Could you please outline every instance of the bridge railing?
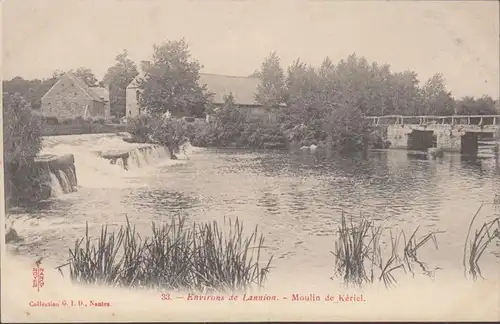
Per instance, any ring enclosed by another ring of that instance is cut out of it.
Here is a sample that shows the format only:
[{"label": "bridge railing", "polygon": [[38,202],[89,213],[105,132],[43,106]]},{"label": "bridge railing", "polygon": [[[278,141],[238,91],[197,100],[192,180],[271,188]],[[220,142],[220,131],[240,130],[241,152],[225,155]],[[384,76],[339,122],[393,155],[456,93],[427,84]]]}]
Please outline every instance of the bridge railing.
[{"label": "bridge railing", "polygon": [[441,124],[454,125],[478,125],[476,126],[500,125],[500,115],[462,115],[440,116],[425,115],[419,116],[389,115],[383,116],[365,116],[365,119],[371,120],[371,124],[378,125],[406,125],[404,124],[417,125]]}]

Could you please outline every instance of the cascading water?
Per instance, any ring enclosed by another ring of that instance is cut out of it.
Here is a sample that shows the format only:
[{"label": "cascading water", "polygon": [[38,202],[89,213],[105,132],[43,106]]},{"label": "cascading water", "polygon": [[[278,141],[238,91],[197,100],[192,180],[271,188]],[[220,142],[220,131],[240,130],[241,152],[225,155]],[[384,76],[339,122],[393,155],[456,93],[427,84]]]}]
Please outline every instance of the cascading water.
[{"label": "cascading water", "polygon": [[144,167],[158,163],[160,160],[169,159],[170,155],[169,151],[165,147],[157,145],[150,145],[137,148],[129,152],[129,154],[126,164],[123,159],[119,159],[116,164],[120,166],[125,169],[135,169]]},{"label": "cascading water", "polygon": [[[63,174],[59,173],[54,175],[60,181],[58,186],[53,178],[54,195],[71,192],[76,183],[78,177],[78,187],[90,188],[143,186],[135,181],[129,180],[141,172],[147,172],[148,167],[166,163],[182,163],[182,154],[179,160],[175,161],[171,160],[169,150],[159,145],[130,143],[125,142],[121,136],[116,134],[87,134],[84,135],[56,136],[44,138],[42,154],[51,154],[55,155],[74,154],[76,170],[70,169],[65,169]],[[112,158],[121,154],[128,158]]]},{"label": "cascading water", "polygon": [[51,196],[53,197],[57,197],[63,194],[64,194],[64,192],[59,180],[56,175],[52,172],[50,172],[51,184]]}]

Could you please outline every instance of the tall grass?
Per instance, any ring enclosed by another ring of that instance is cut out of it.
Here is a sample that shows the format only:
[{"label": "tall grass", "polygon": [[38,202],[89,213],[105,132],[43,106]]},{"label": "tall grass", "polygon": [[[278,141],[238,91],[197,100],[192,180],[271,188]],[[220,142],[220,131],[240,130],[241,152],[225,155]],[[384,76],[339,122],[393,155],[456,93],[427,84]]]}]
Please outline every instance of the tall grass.
[{"label": "tall grass", "polygon": [[77,240],[73,249],[69,249],[70,258],[69,262],[70,276],[73,281],[88,284],[106,284],[117,286],[187,290],[206,293],[236,291],[243,290],[255,285],[261,288],[265,282],[272,258],[261,266],[260,256],[264,241],[264,237],[258,233],[257,226],[251,234],[244,236],[243,225],[238,219],[224,223],[230,231],[224,236],[225,229],[220,227],[216,222],[201,224],[194,223],[191,227],[186,225],[184,217],[180,216],[159,226],[153,222],[151,237],[144,238],[139,235],[134,227],[129,221],[116,232],[108,233],[108,225],[101,227],[101,233],[95,244],[89,236],[87,223],[85,237]]},{"label": "tall grass", "polygon": [[[371,221],[361,218],[357,224],[353,223],[351,216],[349,224],[343,211],[341,221],[334,244],[334,265],[335,275],[341,277],[345,284],[361,286],[366,283],[383,282],[386,287],[397,285],[397,281],[394,274],[397,269],[414,275],[417,265],[424,275],[432,276],[437,269],[429,270],[426,264],[419,260],[417,256],[417,251],[428,242],[432,240],[437,248],[436,232],[431,232],[417,239],[418,227],[407,240],[403,229],[395,235],[389,231],[389,248],[387,252],[382,242],[383,229],[377,226]],[[399,248],[403,238],[403,249]]]},{"label": "tall grass", "polygon": [[473,225],[483,205],[481,204],[471,221],[468,230],[464,246],[463,261],[465,275],[467,278],[467,272],[475,281],[478,277],[482,277],[479,261],[486,250],[494,240],[496,238],[500,239],[500,217],[498,217],[481,225],[479,229],[476,229],[473,237],[470,236]]}]

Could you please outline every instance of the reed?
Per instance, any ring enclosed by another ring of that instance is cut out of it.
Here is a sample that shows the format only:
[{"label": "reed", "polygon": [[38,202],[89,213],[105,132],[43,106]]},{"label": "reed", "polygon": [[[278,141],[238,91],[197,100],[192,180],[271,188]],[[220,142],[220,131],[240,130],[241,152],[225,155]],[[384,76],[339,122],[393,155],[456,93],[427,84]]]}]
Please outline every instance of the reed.
[{"label": "reed", "polygon": [[481,273],[481,269],[479,265],[479,261],[487,249],[493,242],[496,238],[500,239],[500,216],[490,221],[485,222],[477,229],[476,229],[473,237],[470,236],[474,223],[483,205],[481,204],[471,221],[468,230],[464,246],[463,258],[464,272],[465,277],[467,277],[467,273],[475,280],[479,277],[483,278]]},{"label": "reed", "polygon": [[[362,217],[358,223],[354,224],[351,217],[349,224],[343,211],[341,221],[334,244],[334,275],[341,277],[346,285],[353,285],[360,286],[377,281],[383,282],[386,287],[397,285],[397,281],[394,275],[396,270],[402,270],[406,273],[415,274],[414,270],[416,264],[422,269],[422,273],[428,276],[433,276],[433,271],[429,270],[426,264],[419,260],[417,256],[417,251],[431,240],[437,245],[436,232],[432,232],[417,239],[418,227],[407,241],[404,229],[396,234],[389,232],[389,248],[383,247],[382,239],[384,230],[380,227]],[[404,249],[400,249],[401,238],[404,240]]]},{"label": "reed", "polygon": [[135,226],[131,225],[127,216],[127,223],[116,232],[108,233],[107,225],[101,227],[101,234],[94,243],[89,236],[87,223],[85,236],[75,242],[74,248],[69,250],[70,258],[68,263],[61,266],[69,265],[71,279],[76,282],[87,284],[106,284],[110,285],[143,288],[156,288],[176,290],[186,290],[206,293],[243,290],[255,285],[263,287],[272,259],[262,265],[260,258],[265,238],[259,233],[257,227],[249,236],[243,234],[243,223],[239,221],[224,221],[224,225],[228,225],[229,233],[225,236],[225,228],[219,226],[217,222],[187,226],[184,217],[180,216],[159,226],[153,222],[151,236],[144,238],[137,233]]}]

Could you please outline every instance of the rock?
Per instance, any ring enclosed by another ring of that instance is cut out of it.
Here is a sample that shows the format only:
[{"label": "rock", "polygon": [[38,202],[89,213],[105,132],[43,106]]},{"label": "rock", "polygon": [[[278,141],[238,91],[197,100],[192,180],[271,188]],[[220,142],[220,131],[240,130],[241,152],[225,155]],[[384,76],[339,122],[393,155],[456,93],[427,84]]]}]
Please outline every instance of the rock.
[{"label": "rock", "polygon": [[11,227],[7,232],[5,236],[5,240],[6,244],[13,242],[17,242],[22,240],[18,234],[16,230]]}]

